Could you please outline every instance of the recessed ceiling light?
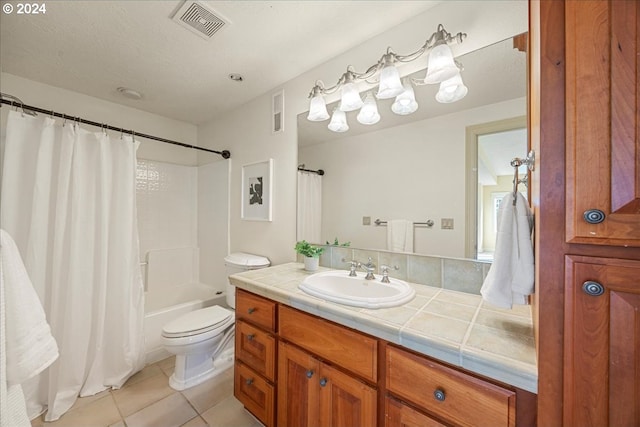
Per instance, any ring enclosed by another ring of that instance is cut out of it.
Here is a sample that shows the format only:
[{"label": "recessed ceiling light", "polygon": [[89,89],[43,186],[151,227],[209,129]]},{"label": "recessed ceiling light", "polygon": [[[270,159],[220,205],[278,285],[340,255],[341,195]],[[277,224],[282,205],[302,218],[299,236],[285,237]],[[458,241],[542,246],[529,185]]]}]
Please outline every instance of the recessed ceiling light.
[{"label": "recessed ceiling light", "polygon": [[242,82],[243,80],[243,76],[240,74],[236,73],[232,73],[228,75],[229,79],[230,79],[237,82]]},{"label": "recessed ceiling light", "polygon": [[128,99],[138,100],[142,99],[142,94],[132,89],[124,87],[118,87],[117,90],[120,93],[125,97],[130,98]]}]

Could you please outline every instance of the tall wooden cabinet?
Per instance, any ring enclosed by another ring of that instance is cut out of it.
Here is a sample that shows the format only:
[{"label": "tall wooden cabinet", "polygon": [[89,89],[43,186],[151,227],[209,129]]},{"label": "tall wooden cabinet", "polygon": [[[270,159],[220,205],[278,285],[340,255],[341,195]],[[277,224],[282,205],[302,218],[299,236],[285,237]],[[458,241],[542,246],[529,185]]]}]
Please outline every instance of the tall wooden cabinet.
[{"label": "tall wooden cabinet", "polygon": [[533,177],[533,197],[536,220],[536,296],[539,378],[538,425],[589,426],[640,426],[640,228],[640,124],[638,104],[640,100],[640,2],[632,0],[570,0],[560,1],[530,0],[532,66],[531,71],[531,140],[539,158]]},{"label": "tall wooden cabinet", "polygon": [[572,0],[566,2],[566,133],[567,175],[567,238],[569,243],[640,246],[640,151],[638,106],[640,91],[639,81],[640,7],[638,1]]}]

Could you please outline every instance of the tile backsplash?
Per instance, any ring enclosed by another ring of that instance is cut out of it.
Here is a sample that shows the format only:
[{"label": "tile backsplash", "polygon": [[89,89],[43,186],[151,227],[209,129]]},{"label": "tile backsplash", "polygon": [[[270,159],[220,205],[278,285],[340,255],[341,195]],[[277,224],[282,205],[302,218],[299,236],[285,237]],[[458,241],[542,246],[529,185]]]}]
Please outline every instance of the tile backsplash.
[{"label": "tile backsplash", "polygon": [[[348,269],[348,264],[343,259],[347,261],[355,260],[365,264],[370,256],[378,272],[381,265],[387,265],[391,267],[390,276],[399,279],[420,284],[479,295],[482,284],[491,266],[490,262],[453,258],[361,249],[355,248],[325,245],[325,250],[320,259],[320,266],[336,269]],[[398,270],[393,270],[394,266],[398,266]]]}]

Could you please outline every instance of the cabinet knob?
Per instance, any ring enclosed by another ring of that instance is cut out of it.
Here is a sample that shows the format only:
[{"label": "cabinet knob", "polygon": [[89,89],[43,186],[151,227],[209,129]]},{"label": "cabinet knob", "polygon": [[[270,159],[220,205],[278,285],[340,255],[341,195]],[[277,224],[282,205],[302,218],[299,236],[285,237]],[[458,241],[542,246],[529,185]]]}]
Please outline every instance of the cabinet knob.
[{"label": "cabinet knob", "polygon": [[256,310],[257,309],[252,307],[248,309],[248,314],[251,314],[255,312]]},{"label": "cabinet knob", "polygon": [[247,338],[250,342],[251,341],[255,338],[255,334],[249,334],[248,336],[247,334]]},{"label": "cabinet knob", "polygon": [[320,386],[324,387],[326,386],[328,382],[327,378],[323,378],[325,377],[321,378],[320,382]]},{"label": "cabinet knob", "polygon": [[314,371],[312,370],[308,370],[306,373],[306,377],[310,379],[311,378],[313,377]]},{"label": "cabinet knob", "polygon": [[585,221],[591,224],[598,224],[604,221],[606,215],[605,214],[602,210],[594,209],[589,209],[584,212],[583,217]]},{"label": "cabinet knob", "polygon": [[597,282],[593,281],[585,281],[582,286],[582,290],[587,294],[591,296],[599,296],[603,294],[605,290],[603,285]]},{"label": "cabinet knob", "polygon": [[252,385],[254,381],[253,378],[250,378],[245,381],[246,385]]},{"label": "cabinet knob", "polygon": [[441,401],[441,402],[445,400],[446,396],[444,390],[443,390],[439,388],[434,391],[434,396],[436,400]]}]

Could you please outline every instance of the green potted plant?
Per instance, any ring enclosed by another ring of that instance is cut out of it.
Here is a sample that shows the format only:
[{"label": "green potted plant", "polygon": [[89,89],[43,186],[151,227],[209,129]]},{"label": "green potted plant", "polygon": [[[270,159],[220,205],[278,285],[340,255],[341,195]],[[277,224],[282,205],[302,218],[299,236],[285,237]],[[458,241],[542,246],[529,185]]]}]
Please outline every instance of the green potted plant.
[{"label": "green potted plant", "polygon": [[318,269],[319,263],[319,257],[323,252],[325,248],[317,246],[312,245],[306,241],[302,240],[297,242],[294,249],[295,249],[297,253],[304,256],[305,271],[314,271]]}]

